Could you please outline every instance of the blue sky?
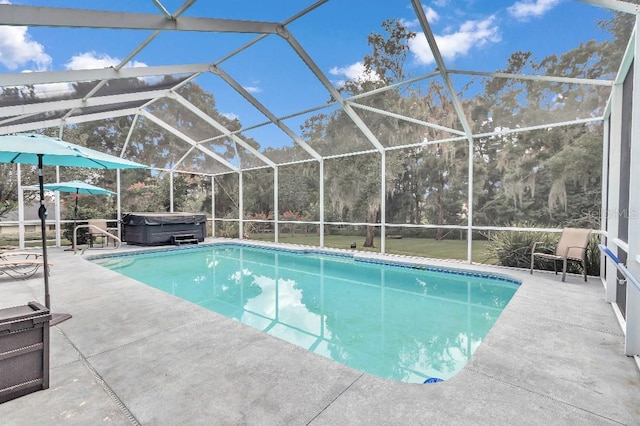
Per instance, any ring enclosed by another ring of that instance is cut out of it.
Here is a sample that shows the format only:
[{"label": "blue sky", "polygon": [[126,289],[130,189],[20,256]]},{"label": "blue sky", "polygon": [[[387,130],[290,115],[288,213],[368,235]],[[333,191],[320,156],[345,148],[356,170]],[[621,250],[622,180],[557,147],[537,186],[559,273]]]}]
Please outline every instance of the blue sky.
[{"label": "blue sky", "polygon": [[[448,67],[453,69],[491,71],[503,68],[510,53],[518,50],[531,51],[538,60],[552,53],[561,53],[591,39],[601,39],[604,35],[596,28],[596,20],[610,18],[610,11],[573,0],[457,0],[435,0],[422,3]],[[386,19],[400,18],[411,30],[421,33],[413,9],[408,1],[384,0],[331,0],[287,27],[335,86],[345,80],[362,76],[362,57],[370,52],[366,38],[369,33],[381,31],[380,23]],[[95,68],[115,65],[149,35],[147,31],[0,27],[0,72],[13,72]],[[271,36],[220,66],[279,117],[325,103],[330,97],[282,38]],[[150,66],[186,63],[211,63],[255,37],[251,35],[180,33],[167,33],[160,35],[132,61],[131,66]],[[312,1],[256,0],[217,2],[198,0],[184,15],[247,20],[281,21],[310,5]],[[266,121],[264,117],[212,74],[195,81],[214,93],[219,111],[239,118],[245,126]],[[143,13],[160,13],[151,0],[74,1],[70,0],[11,0],[13,4],[133,11]],[[412,43],[407,71],[413,76],[433,72],[435,65],[423,36],[419,35]],[[183,0],[163,0],[162,4],[172,13],[182,4]],[[297,130],[300,121],[293,120],[291,127]]]}]

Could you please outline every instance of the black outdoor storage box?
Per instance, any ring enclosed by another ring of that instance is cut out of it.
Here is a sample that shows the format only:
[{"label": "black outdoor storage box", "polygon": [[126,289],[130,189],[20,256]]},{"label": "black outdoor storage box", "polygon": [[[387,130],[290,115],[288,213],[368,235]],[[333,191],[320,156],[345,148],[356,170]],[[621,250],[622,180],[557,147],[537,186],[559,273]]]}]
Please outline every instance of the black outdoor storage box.
[{"label": "black outdoor storage box", "polygon": [[8,401],[49,387],[49,353],[50,349],[49,330],[51,315],[48,309],[36,302],[29,302],[28,305],[0,309],[0,403]]},{"label": "black outdoor storage box", "polygon": [[123,230],[123,240],[129,244],[140,245],[152,245],[175,244],[176,241],[185,240],[201,242],[204,241],[206,234],[206,224],[207,218],[205,214],[182,213],[129,213],[122,218]]}]

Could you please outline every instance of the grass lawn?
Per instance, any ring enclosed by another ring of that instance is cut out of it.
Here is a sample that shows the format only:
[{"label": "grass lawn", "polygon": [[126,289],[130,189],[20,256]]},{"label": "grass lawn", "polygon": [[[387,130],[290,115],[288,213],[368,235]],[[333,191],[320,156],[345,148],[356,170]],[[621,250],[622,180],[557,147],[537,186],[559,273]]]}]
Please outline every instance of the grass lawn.
[{"label": "grass lawn", "polygon": [[[467,260],[467,240],[438,240],[423,238],[402,238],[400,239],[386,239],[386,252],[392,254],[398,254],[443,259]],[[352,243],[356,243],[356,249],[362,251],[380,252],[380,238],[375,238],[373,248],[362,247],[365,238],[361,236],[325,235],[325,247],[349,249]],[[298,234],[280,233],[279,242],[286,243],[319,246],[319,236],[314,234]],[[480,241],[473,241],[472,250],[473,261],[478,263],[495,264],[494,260],[490,259],[485,249],[488,242],[484,240]],[[270,233],[250,233],[250,239],[265,241],[274,241],[274,235]]]},{"label": "grass lawn", "polygon": [[[397,239],[386,238],[386,253],[444,259],[466,260],[467,250],[467,240],[437,240],[425,238],[406,238]],[[356,243],[356,249],[360,251],[380,252],[380,238],[374,239],[374,248],[366,248],[362,246],[364,241],[364,236],[325,235],[325,247],[334,248],[350,249],[352,243]],[[304,245],[319,246],[319,235],[313,234],[303,234],[281,233],[279,237],[279,242]],[[496,264],[495,259],[491,259],[485,249],[488,242],[484,240],[474,240],[472,247],[472,260],[477,263]],[[250,233],[250,239],[265,241],[274,241],[274,233]],[[0,246],[18,246],[17,236],[13,238],[5,236],[5,238],[0,238]],[[41,246],[38,233],[37,240],[35,235],[29,235],[27,247]],[[55,245],[53,234],[48,236],[50,245]],[[71,245],[64,238],[61,245]]]}]

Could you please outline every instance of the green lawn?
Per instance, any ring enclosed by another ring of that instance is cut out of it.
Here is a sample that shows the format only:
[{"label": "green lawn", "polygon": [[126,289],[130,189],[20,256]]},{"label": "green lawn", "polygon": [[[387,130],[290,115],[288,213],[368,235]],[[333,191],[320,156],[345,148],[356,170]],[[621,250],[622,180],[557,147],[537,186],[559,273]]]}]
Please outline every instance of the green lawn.
[{"label": "green lawn", "polygon": [[[425,238],[411,238],[391,239],[387,238],[386,243],[386,253],[444,259],[466,260],[467,248],[466,240],[437,240]],[[356,249],[360,251],[380,252],[380,239],[376,238],[374,242],[375,248],[363,248],[364,237],[360,236],[330,235],[325,235],[325,247],[349,249],[352,243],[356,243]],[[285,243],[319,246],[319,235],[313,234],[302,234],[280,233],[279,238],[280,242]],[[495,259],[491,259],[485,249],[488,242],[484,240],[473,241],[472,251],[473,261],[478,263],[495,264]],[[274,233],[250,233],[250,239],[265,241],[274,241]],[[18,246],[17,236],[0,236],[0,246]],[[37,238],[40,234],[28,236],[31,241],[27,243],[27,247],[33,247],[41,245]],[[54,244],[54,235],[48,235],[50,245]],[[70,245],[70,243],[63,239],[63,245]]]},{"label": "green lawn", "polygon": [[[438,240],[423,238],[403,238],[399,239],[386,239],[386,253],[445,259],[467,260],[467,240]],[[356,250],[380,252],[380,239],[376,238],[374,242],[375,248],[363,248],[364,236],[325,235],[325,247],[349,249],[352,243],[356,243]],[[279,234],[279,242],[286,243],[319,246],[319,236],[314,234],[287,234]],[[473,262],[492,264],[496,263],[488,255],[485,249],[488,241],[473,241],[472,250]],[[275,236],[271,233],[252,233],[249,237],[256,240],[267,241],[273,241]]]}]

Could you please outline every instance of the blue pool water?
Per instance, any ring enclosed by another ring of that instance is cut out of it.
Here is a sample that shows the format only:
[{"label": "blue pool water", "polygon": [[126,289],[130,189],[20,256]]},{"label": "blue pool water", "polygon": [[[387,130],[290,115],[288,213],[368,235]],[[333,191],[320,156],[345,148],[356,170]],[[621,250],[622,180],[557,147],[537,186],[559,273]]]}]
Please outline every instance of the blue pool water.
[{"label": "blue pool water", "polygon": [[98,263],[122,274],[192,302],[341,363],[370,374],[399,381],[421,383],[434,378],[446,380],[456,374],[468,361],[518,288],[516,281],[484,274],[454,273],[450,270],[392,265],[354,259],[351,255],[340,256],[315,252],[304,253],[226,244],[100,259]]}]

